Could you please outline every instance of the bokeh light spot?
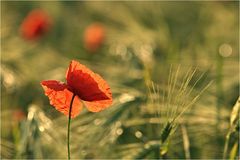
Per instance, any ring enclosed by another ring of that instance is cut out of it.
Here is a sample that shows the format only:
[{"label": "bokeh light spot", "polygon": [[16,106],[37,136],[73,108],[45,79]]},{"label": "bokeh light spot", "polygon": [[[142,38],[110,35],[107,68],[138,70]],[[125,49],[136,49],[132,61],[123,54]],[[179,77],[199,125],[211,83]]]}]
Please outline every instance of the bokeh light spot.
[{"label": "bokeh light spot", "polygon": [[232,53],[232,49],[231,45],[225,43],[223,44],[219,47],[219,54],[224,57],[229,57]]}]

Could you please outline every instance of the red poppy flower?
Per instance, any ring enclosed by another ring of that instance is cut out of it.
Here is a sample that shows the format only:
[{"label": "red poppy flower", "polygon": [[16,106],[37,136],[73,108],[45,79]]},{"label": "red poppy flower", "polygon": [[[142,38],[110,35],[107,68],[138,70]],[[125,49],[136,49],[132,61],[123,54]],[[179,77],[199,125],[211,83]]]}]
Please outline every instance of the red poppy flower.
[{"label": "red poppy flower", "polygon": [[22,36],[26,39],[31,40],[39,38],[41,36],[46,33],[49,29],[51,25],[51,21],[49,16],[43,11],[39,9],[37,9],[32,11],[31,11],[23,21],[20,27],[20,32]]},{"label": "red poppy flower", "polygon": [[86,49],[92,52],[95,52],[102,44],[105,38],[105,32],[104,27],[100,24],[96,23],[94,24],[93,24],[87,27],[86,31],[85,29],[84,37],[84,41]]},{"label": "red poppy flower", "polygon": [[55,80],[49,80],[40,82],[42,86],[45,91],[45,95],[49,97],[50,103],[52,105],[59,111],[63,113],[68,116],[69,114],[70,105],[73,95],[76,95],[73,101],[71,116],[71,119],[75,117],[79,114],[82,109],[82,105],[81,101],[83,102],[89,111],[94,112],[98,112],[107,108],[112,104],[112,94],[108,84],[106,82],[101,76],[95,73],[89,69],[85,66],[73,60],[70,64],[66,74],[66,78],[67,82],[63,83]]}]

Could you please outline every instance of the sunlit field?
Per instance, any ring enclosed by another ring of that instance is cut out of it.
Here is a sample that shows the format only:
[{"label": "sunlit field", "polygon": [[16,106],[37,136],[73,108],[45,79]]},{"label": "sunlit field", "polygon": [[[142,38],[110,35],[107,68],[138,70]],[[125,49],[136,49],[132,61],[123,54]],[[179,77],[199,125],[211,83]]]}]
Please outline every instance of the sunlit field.
[{"label": "sunlit field", "polygon": [[71,1],[55,1],[51,2],[43,1],[23,2],[13,1],[1,1],[1,159],[239,159],[239,112],[240,108],[239,89],[239,1],[233,1],[193,1],[185,2],[161,1],[147,2],[133,1],[129,2]]}]

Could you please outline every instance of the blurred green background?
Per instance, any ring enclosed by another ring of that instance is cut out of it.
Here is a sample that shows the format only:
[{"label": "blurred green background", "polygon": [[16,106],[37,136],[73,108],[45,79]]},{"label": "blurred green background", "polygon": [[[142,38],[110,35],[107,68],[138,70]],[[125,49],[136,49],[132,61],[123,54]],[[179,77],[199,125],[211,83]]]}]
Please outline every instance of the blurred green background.
[{"label": "blurred green background", "polygon": [[[154,158],[180,158],[184,159],[197,158],[234,158],[238,157],[239,102],[236,104],[239,94],[239,1],[225,2],[221,1],[207,2],[139,2],[108,2],[62,1],[48,2],[44,1],[24,2],[1,2],[1,158],[67,158],[66,142],[67,118],[50,106],[49,102],[40,85],[40,81],[51,79],[65,81],[65,73],[70,61],[74,59],[87,66],[104,77],[109,84],[113,93],[114,103],[109,109],[99,113],[90,113],[86,109],[76,118],[72,120],[71,139],[71,152],[73,158],[115,158],[119,159]],[[26,16],[32,9],[41,9],[47,12],[52,21],[52,25],[49,32],[35,41],[28,41],[21,37],[19,30],[21,24]],[[99,49],[94,53],[89,52],[84,46],[84,32],[88,26],[94,23],[101,23],[105,30],[105,40]],[[164,128],[170,122],[173,128],[167,136],[167,140],[163,142]],[[170,121],[177,115],[181,116],[174,122]],[[201,97],[195,103],[191,104],[198,95]],[[184,114],[180,115],[185,109],[189,109]],[[231,111],[236,102],[234,113]]]}]

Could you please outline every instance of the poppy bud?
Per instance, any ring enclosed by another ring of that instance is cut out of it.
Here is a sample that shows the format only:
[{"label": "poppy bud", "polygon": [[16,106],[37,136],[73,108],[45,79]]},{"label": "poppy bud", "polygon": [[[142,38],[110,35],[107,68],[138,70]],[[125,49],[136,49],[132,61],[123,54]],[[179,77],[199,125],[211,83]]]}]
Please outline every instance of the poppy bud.
[{"label": "poppy bud", "polygon": [[97,23],[95,23],[91,25],[86,28],[84,35],[84,39],[85,47],[88,51],[92,52],[96,52],[101,46],[102,45],[105,38],[105,32],[104,28],[101,24]]},{"label": "poppy bud", "polygon": [[33,40],[37,39],[43,35],[47,32],[49,31],[51,25],[51,21],[49,16],[43,11],[39,9],[37,9],[32,11],[26,16],[26,17],[23,21],[20,27],[20,33],[23,37],[24,38],[29,40]]}]

